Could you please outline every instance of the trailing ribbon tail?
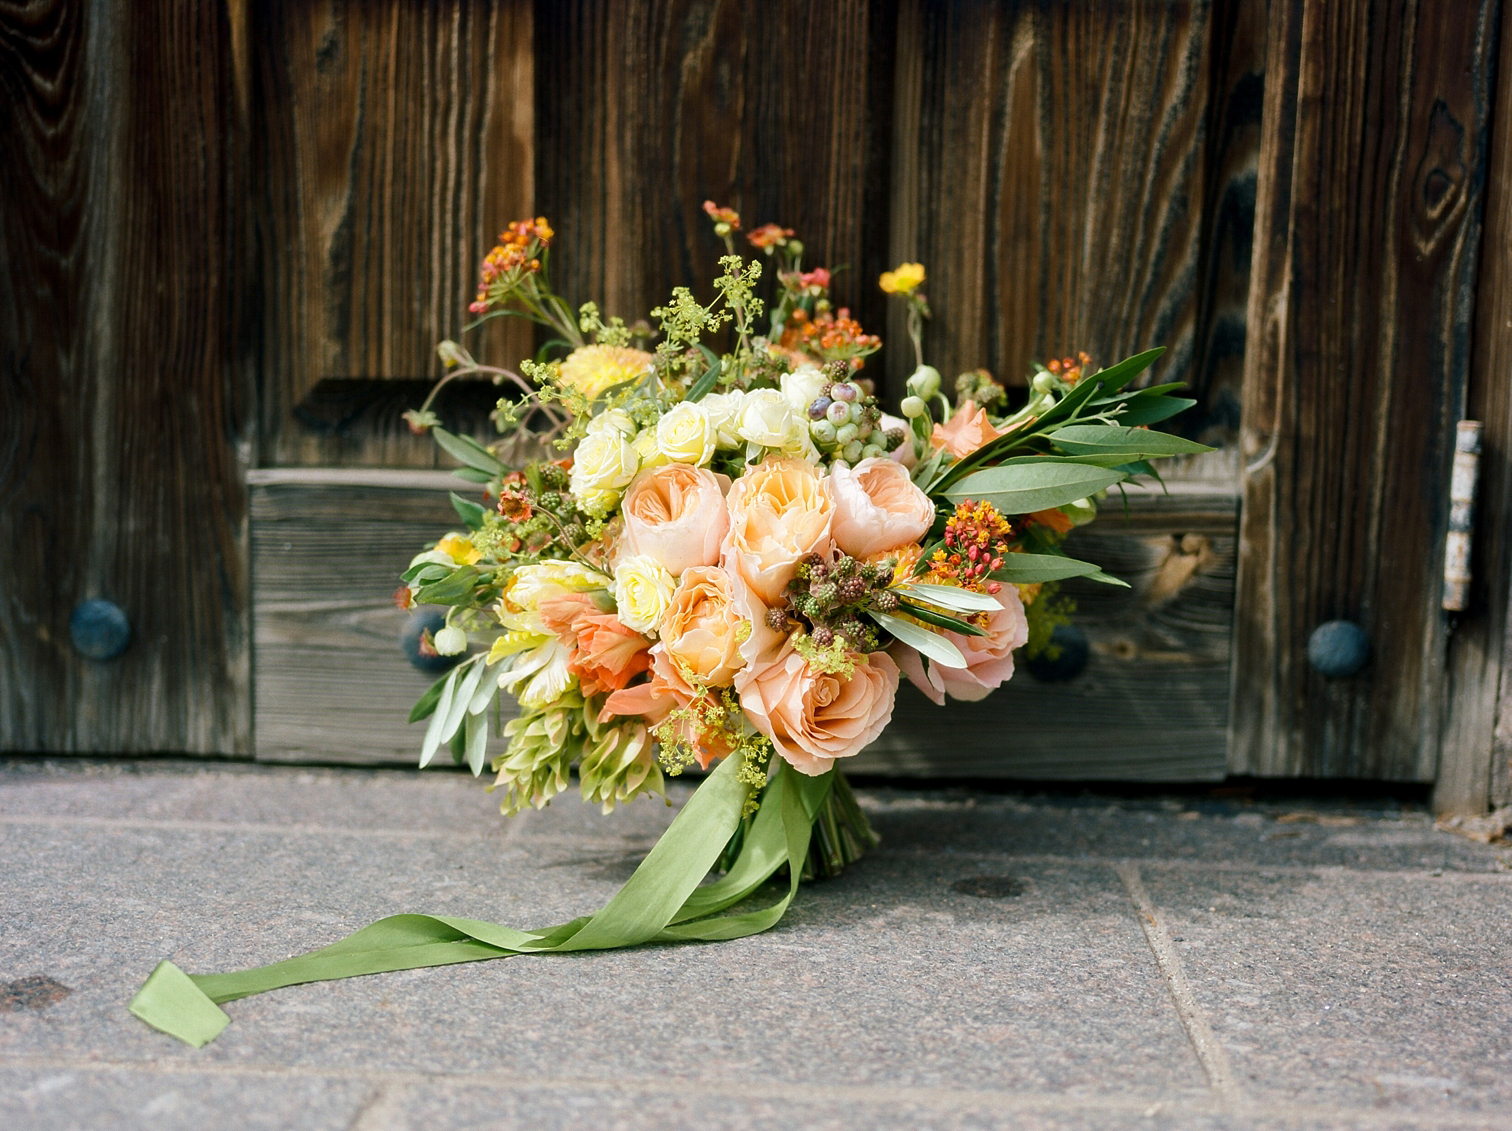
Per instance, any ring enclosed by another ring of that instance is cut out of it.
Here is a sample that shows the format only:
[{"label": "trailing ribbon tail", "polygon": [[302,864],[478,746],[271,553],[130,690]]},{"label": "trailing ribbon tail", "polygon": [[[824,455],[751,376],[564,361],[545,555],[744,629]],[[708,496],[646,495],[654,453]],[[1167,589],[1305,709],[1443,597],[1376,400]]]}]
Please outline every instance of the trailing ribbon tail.
[{"label": "trailing ribbon tail", "polygon": [[[653,942],[733,939],[764,931],[779,921],[797,891],[815,820],[832,786],[835,771],[809,778],[777,763],[764,790],[762,804],[727,874],[710,884],[702,883],[739,826],[752,787],[739,779],[737,758],[722,762],[703,782],[620,891],[596,914],[543,930],[525,931],[476,920],[412,914],[387,917],[328,947],[265,966],[223,974],[189,975],[167,960],[158,965],[129,1005],[130,1012],[150,1025],[197,1048],[211,1042],[230,1021],[218,1004],[294,984],[529,954],[618,948]],[[719,915],[751,895],[785,863],[789,870],[789,889],[781,901],[760,910]]]}]

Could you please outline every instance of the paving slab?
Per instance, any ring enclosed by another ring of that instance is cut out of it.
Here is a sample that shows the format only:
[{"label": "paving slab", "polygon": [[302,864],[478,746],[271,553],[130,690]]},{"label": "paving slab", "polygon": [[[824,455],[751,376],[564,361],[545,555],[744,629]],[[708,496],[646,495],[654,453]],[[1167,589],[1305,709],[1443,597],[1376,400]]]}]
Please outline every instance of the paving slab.
[{"label": "paving slab", "polygon": [[[161,957],[195,972],[235,968],[313,949],[394,911],[432,911],[539,927],[598,908],[628,876],[675,810],[642,801],[607,819],[571,798],[511,822],[467,775],[165,763],[14,763],[0,769],[0,982],[24,984],[0,1019],[0,1125],[24,1127],[552,1127],[1119,1128],[1504,1127],[1508,1105],[1506,928],[1512,885],[1507,852],[1435,831],[1423,813],[1386,805],[1372,811],[1195,803],[1190,798],[1116,799],[877,789],[860,792],[885,844],[838,879],[807,886],[779,928],[747,940],[583,955],[533,956],[295,987],[229,1004],[233,1025],[207,1049],[192,1051],[130,1018],[123,1005]],[[1214,1055],[1232,1065],[1232,1080],[1214,1078]]]}]

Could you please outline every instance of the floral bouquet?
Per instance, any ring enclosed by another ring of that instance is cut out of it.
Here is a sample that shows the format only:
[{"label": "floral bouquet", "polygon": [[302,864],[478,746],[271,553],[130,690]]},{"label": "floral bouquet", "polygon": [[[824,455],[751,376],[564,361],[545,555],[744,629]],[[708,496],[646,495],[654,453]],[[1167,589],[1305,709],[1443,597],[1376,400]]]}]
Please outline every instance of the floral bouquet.
[{"label": "floral bouquet", "polygon": [[[877,841],[838,768],[886,728],[902,677],[935,702],[981,699],[1013,674],[1015,652],[1044,650],[1067,609],[1055,586],[1069,577],[1124,584],[1061,549],[1108,489],[1154,471],[1149,459],[1206,451],[1200,444],[1146,428],[1189,406],[1166,385],[1130,388],[1159,349],[1094,372],[1085,354],[1037,368],[1026,404],[1009,412],[1007,390],[982,369],[957,377],[952,403],[922,352],[925,268],[905,263],[879,280],[905,306],[916,366],[896,417],[885,412],[863,367],[882,342],[829,300],[830,271],[805,267],[794,232],[768,223],[745,236],[759,256],[737,255],[738,214],[709,202],[704,206],[727,250],[708,303],[679,287],[647,324],[604,319],[592,302],[574,310],[548,286],[550,228],[543,218],[513,223],[484,262],[474,313],[528,318],[546,327],[551,340],[515,370],[482,365],[455,341],[440,344],[446,378],[489,376],[507,390],[493,415],[502,437],[490,446],[442,429],[428,402],[406,417],[464,465],[456,474],[480,490],[451,500],[464,526],[412,560],[396,601],[447,607],[444,627],[422,638],[422,651],[458,660],[417,703],[410,720],[428,720],[419,764],[446,748],[477,775],[489,766],[506,814],[547,804],[577,776],[581,796],[608,812],[694,767],[708,773],[626,886],[596,915],[531,932],[446,916],[394,915],[326,949],[254,970],[192,977],[163,962],[131,1005],[139,1018],[197,1045],[228,1023],[217,1003],[291,983],[510,955],[742,937],[777,923],[805,877],[835,874]],[[517,700],[521,713],[500,725],[502,695]],[[757,894],[784,871],[786,882],[764,903]],[[765,263],[775,265],[775,286],[762,287]]]}]

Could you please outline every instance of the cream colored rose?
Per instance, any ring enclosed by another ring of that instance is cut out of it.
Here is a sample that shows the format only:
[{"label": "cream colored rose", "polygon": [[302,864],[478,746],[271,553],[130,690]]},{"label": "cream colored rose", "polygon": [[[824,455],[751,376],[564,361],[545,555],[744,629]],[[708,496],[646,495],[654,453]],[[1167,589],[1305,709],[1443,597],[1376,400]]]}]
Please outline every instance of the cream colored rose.
[{"label": "cream colored rose", "polygon": [[715,430],[717,447],[724,449],[737,449],[744,443],[736,429],[746,392],[737,389],[727,393],[710,393],[697,402],[706,412]]},{"label": "cream colored rose", "polygon": [[789,641],[768,665],[738,673],[735,683],[742,707],[754,726],[771,740],[777,753],[798,771],[814,777],[828,771],[836,759],[854,755],[880,734],[891,718],[898,681],[898,667],[886,653],[850,654],[855,666],[851,677],[813,671]]},{"label": "cream colored rose", "polygon": [[643,471],[631,485],[624,498],[622,508],[624,528],[617,551],[624,556],[644,555],[656,558],[671,575],[678,576],[690,567],[714,565],[720,558],[720,548],[731,524],[721,479],[711,471],[677,462]]},{"label": "cream colored rose", "polygon": [[743,618],[737,605],[729,574],[716,566],[690,568],[684,572],[662,622],[660,648],[676,664],[680,673],[714,687],[729,686],[744,663],[740,652]]},{"label": "cream colored rose", "polygon": [[612,591],[617,607],[616,613],[621,623],[633,630],[649,636],[656,636],[674,591],[675,581],[658,560],[646,555],[638,555],[621,560],[615,567]]},{"label": "cream colored rose", "polygon": [[587,435],[591,435],[608,430],[618,431],[626,438],[634,437],[638,431],[638,426],[628,412],[621,408],[614,408],[605,411],[593,417],[586,426]]},{"label": "cream colored rose", "polygon": [[908,470],[898,463],[886,458],[864,459],[853,468],[834,468],[828,480],[835,503],[832,533],[838,547],[851,556],[862,559],[916,542],[926,534],[935,520],[935,507],[927,495],[912,482]]},{"label": "cream colored rose", "polygon": [[709,462],[716,448],[717,432],[706,410],[696,403],[683,402],[675,406],[659,419],[655,427],[655,442],[662,455],[674,462],[699,466]]},{"label": "cream colored rose", "polygon": [[786,584],[795,575],[797,562],[809,553],[825,553],[832,547],[831,522],[834,506],[827,485],[814,465],[799,459],[777,459],[753,467],[734,483],[728,498],[731,526],[722,546],[720,565],[731,573],[738,573],[758,598],[769,605],[781,604]]},{"label": "cream colored rose", "polygon": [[823,387],[830,382],[818,367],[810,364],[801,366],[792,372],[783,375],[780,380],[780,389],[784,397],[794,409],[805,414],[808,408],[822,393]]},{"label": "cream colored rose", "polygon": [[764,389],[748,392],[743,400],[736,430],[740,437],[753,447],[777,450],[788,456],[810,457],[817,454],[809,435],[807,416],[794,409],[780,390]]},{"label": "cream colored rose", "polygon": [[662,452],[657,443],[655,428],[648,428],[636,435],[631,442],[643,469],[659,466],[669,462],[668,457]]},{"label": "cream colored rose", "polygon": [[603,513],[614,506],[624,488],[630,484],[639,469],[640,461],[635,449],[617,428],[607,428],[596,433],[585,436],[576,449],[570,477],[570,489],[587,510]]}]

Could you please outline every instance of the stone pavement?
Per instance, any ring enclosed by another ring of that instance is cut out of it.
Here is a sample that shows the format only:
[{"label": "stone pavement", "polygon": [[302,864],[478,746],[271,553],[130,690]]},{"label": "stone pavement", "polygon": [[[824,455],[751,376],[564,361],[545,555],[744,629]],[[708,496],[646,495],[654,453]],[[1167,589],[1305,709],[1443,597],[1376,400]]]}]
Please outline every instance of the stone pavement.
[{"label": "stone pavement", "polygon": [[0,1127],[11,1128],[666,1128],[1512,1128],[1512,851],[1437,831],[1423,812],[1391,805],[1309,806],[1228,801],[860,790],[884,845],[839,879],[806,887],[786,920],[768,934],[731,942],[582,955],[526,957],[295,987],[229,1004],[233,1022],[216,1043],[195,1052],[131,1018],[124,1005],[160,957],[198,973],[245,967],[324,945],[388,913],[422,910],[538,927],[598,908],[628,875],[671,815],[663,805],[639,802],[607,819],[571,798],[509,822],[464,774],[154,763],[97,764],[17,761],[0,766]]}]

